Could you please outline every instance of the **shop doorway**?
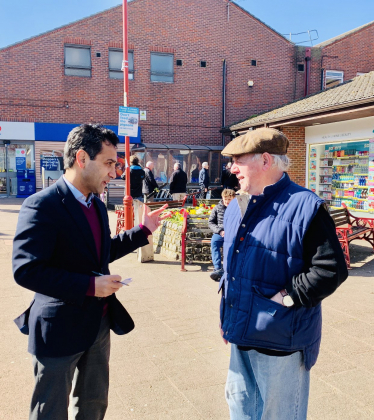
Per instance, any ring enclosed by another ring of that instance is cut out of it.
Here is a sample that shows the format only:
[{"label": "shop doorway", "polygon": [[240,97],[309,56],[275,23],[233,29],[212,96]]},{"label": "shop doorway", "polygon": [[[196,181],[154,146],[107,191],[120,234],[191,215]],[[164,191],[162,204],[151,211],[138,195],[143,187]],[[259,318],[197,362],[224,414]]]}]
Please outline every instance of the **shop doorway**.
[{"label": "shop doorway", "polygon": [[11,141],[4,140],[3,144],[0,144],[0,198],[8,197],[17,195],[17,170],[34,169],[34,146],[33,142]]}]

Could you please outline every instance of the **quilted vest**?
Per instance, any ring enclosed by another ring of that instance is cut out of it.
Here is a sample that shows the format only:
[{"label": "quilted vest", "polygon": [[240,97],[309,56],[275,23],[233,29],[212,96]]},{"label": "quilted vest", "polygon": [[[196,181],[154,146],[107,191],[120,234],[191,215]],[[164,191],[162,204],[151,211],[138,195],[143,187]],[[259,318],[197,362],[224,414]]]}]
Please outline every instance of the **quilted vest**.
[{"label": "quilted vest", "polygon": [[226,209],[224,220],[224,265],[225,273],[221,280],[220,288],[224,289],[220,313],[224,338],[230,342],[239,345],[286,351],[303,351],[306,369],[310,370],[317,360],[321,338],[322,317],[320,304],[313,308],[299,307],[288,308],[268,299],[282,290],[293,276],[302,272],[304,267],[303,254],[303,239],[310,224],[323,200],[310,191],[290,181],[289,176],[285,173],[281,180],[275,184],[266,187],[261,195],[251,197],[246,211],[242,219],[237,199],[233,200]]}]

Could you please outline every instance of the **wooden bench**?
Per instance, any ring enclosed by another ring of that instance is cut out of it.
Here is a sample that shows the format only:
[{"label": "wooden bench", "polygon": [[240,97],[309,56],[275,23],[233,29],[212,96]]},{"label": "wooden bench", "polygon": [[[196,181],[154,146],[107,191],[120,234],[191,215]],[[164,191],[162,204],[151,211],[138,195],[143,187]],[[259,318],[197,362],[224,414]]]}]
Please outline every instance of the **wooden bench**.
[{"label": "wooden bench", "polygon": [[206,238],[206,234],[210,234],[213,235],[213,233],[208,226],[209,215],[193,215],[184,213],[184,217],[182,230],[181,257],[181,271],[188,271],[185,269],[186,257],[186,245],[207,244],[211,245],[211,238]]},{"label": "wooden bench", "polygon": [[353,216],[343,202],[343,208],[339,209],[330,209],[329,212],[336,226],[336,232],[343,251],[348,270],[350,267],[350,262],[349,245],[351,241],[358,239],[365,240],[371,244],[374,251],[374,219]]}]

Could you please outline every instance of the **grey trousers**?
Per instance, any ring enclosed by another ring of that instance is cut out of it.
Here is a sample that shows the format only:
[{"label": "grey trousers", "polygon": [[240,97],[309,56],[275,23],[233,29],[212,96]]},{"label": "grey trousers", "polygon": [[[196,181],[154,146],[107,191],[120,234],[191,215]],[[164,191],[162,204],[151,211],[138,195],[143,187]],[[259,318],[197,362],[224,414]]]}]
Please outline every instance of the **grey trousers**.
[{"label": "grey trousers", "polygon": [[65,357],[33,357],[35,385],[31,403],[29,420],[68,420],[69,397],[72,389],[72,410],[75,420],[100,420],[104,418],[108,403],[109,373],[110,338],[109,318],[107,314],[102,320],[99,332],[95,342],[87,351]]}]

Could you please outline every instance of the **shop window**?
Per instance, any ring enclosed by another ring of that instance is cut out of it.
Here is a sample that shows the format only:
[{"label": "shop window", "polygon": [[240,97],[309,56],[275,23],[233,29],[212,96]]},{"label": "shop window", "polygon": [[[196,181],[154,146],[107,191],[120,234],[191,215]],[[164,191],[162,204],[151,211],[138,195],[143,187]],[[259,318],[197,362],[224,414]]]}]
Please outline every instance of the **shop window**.
[{"label": "shop window", "polygon": [[374,141],[368,141],[337,143],[310,146],[309,151],[309,188],[325,200],[327,204],[333,208],[341,208],[343,203],[353,212],[365,212],[374,213],[374,167],[369,166],[369,152],[374,154]]},{"label": "shop window", "polygon": [[184,172],[188,173],[189,159],[190,151],[185,149],[173,149],[169,150],[169,158],[168,175],[168,179],[169,181],[171,176],[174,171],[174,164],[178,162],[179,163],[181,164],[181,168]]},{"label": "shop window", "polygon": [[[123,51],[122,49],[109,49],[109,77],[112,79],[122,79],[123,81],[123,76],[124,72],[122,71]],[[134,55],[133,51],[128,51],[128,76],[129,80],[134,80]]]},{"label": "shop window", "polygon": [[198,183],[199,179],[199,173],[202,168],[202,163],[205,162],[209,162],[209,152],[204,150],[195,150],[191,151],[191,164],[189,169],[189,173],[187,173],[188,178],[190,182],[194,183]]},{"label": "shop window", "polygon": [[74,76],[91,77],[91,51],[90,47],[82,46],[64,46],[64,57],[65,75]]},{"label": "shop window", "polygon": [[331,88],[340,84],[343,83],[343,79],[344,73],[343,71],[337,71],[327,70],[325,74],[325,87],[326,89]]},{"label": "shop window", "polygon": [[222,172],[220,166],[220,152],[213,152],[212,150],[211,154],[210,167],[210,179],[211,183],[213,183],[220,184],[221,172]]},{"label": "shop window", "polygon": [[170,83],[174,82],[174,75],[173,71],[174,55],[170,54],[152,53],[151,54],[151,82],[165,82]]},{"label": "shop window", "polygon": [[154,165],[153,173],[156,181],[160,184],[164,184],[168,181],[167,172],[168,154],[166,148],[165,150],[149,149],[147,148],[145,155],[144,163],[146,164],[149,161],[153,161]]}]

